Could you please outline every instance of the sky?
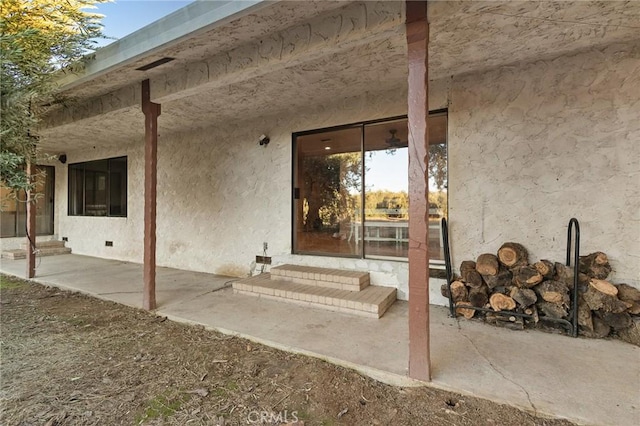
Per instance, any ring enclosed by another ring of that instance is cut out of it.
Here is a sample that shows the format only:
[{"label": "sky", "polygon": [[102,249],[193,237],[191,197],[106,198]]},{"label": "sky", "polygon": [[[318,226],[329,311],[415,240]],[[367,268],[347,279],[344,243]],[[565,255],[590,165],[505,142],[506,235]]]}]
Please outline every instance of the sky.
[{"label": "sky", "polygon": [[[104,26],[103,32],[108,36],[119,39],[191,3],[194,0],[114,0],[114,1],[97,5],[97,9],[91,11],[104,15],[102,22]],[[112,39],[107,39],[98,41],[100,47],[116,41]]]}]

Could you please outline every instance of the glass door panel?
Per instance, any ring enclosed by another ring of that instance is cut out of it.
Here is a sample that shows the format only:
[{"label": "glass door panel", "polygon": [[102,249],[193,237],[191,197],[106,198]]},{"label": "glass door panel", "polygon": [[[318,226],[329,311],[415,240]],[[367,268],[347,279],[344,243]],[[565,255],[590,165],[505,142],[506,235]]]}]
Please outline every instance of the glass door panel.
[{"label": "glass door panel", "polygon": [[294,169],[294,216],[294,251],[298,253],[333,254],[361,256],[362,247],[359,241],[361,222],[359,215],[362,203],[362,137],[361,126],[298,136],[295,140],[296,165]]},{"label": "glass door panel", "polygon": [[[54,178],[55,168],[50,166],[37,166],[38,173],[35,187],[36,195],[36,235],[52,235],[54,231]],[[1,215],[2,225],[2,237],[22,237],[26,236],[26,194],[21,190],[17,196],[12,196],[10,191],[2,187],[2,201],[3,203]]]},{"label": "glass door panel", "polygon": [[367,257],[408,257],[408,152],[407,119],[402,119],[372,124],[365,126],[365,195],[364,252]]}]

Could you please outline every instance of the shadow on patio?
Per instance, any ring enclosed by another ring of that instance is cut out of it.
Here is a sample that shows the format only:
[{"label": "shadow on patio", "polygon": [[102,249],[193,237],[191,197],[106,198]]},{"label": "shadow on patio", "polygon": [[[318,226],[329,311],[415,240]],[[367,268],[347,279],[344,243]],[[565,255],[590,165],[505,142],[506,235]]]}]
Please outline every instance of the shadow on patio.
[{"label": "shadow on patio", "polygon": [[[640,412],[640,348],[619,341],[578,339],[534,331],[511,331],[469,321],[458,321],[448,317],[445,307],[431,306],[431,356],[433,368],[433,386],[516,406],[523,409],[588,424],[619,425],[636,424]],[[234,294],[227,286],[233,278],[166,268],[157,268],[158,314],[177,321],[193,323],[286,350],[321,358],[359,371],[381,381],[400,386],[420,385],[406,376],[408,357],[408,323],[407,302],[397,301],[381,319],[370,319]],[[35,281],[140,308],[142,300],[142,265],[75,255],[41,258]],[[24,277],[25,260],[2,260],[2,273]]]}]

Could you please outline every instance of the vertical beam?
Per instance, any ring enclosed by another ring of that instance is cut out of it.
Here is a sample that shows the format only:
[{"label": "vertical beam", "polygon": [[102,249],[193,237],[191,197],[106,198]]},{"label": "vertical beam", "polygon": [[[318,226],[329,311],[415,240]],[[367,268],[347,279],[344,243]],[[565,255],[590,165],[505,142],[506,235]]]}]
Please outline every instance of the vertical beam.
[{"label": "vertical beam", "polygon": [[[28,279],[35,278],[35,261],[36,227],[36,209],[37,207],[35,203],[35,186],[33,189],[26,192],[26,209],[27,219],[26,223],[27,241],[27,258],[26,275]],[[35,184],[36,167],[30,160],[26,167],[26,173],[31,184]]]},{"label": "vertical beam", "polygon": [[156,282],[156,214],[157,184],[157,119],[161,112],[161,105],[150,101],[150,86],[148,78],[142,82],[142,110],[145,116],[145,190],[144,195],[145,199],[144,206],[144,250],[143,273],[144,288],[143,295],[143,308],[149,310],[156,310],[156,296],[155,292]]},{"label": "vertical beam", "polygon": [[431,381],[429,338],[429,265],[428,242],[428,131],[427,125],[428,107],[428,52],[429,26],[427,18],[427,1],[406,1],[406,27],[409,71],[408,84],[409,167],[409,345],[409,376],[418,380]]}]

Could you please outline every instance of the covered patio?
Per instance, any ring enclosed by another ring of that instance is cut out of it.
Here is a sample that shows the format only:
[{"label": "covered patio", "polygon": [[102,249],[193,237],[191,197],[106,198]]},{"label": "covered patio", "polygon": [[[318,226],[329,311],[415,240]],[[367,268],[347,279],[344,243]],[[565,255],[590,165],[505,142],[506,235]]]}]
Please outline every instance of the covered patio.
[{"label": "covered patio", "polygon": [[[515,406],[537,414],[561,417],[583,424],[616,425],[635,424],[640,413],[640,390],[637,385],[640,375],[640,348],[619,341],[578,339],[535,331],[511,331],[475,322],[448,318],[446,308],[431,306],[431,325],[432,386]],[[157,315],[166,316],[171,320],[200,325],[227,334],[237,335],[270,346],[323,359],[353,369],[386,383],[401,386],[425,385],[407,377],[407,368],[409,332],[407,328],[408,307],[406,302],[397,301],[382,319],[376,320],[351,316],[235,294],[227,286],[233,278],[169,268],[157,268]],[[37,270],[37,282],[139,308],[143,291],[140,285],[143,269],[140,264],[75,255],[42,258]],[[2,260],[1,273],[23,277],[26,260]]]},{"label": "covered patio", "polygon": [[[429,306],[429,292],[438,293],[438,284],[429,278],[427,162],[429,111],[447,110],[448,207],[454,262],[495,250],[500,241],[526,241],[532,258],[562,259],[564,247],[555,238],[565,235],[566,219],[578,213],[584,227],[583,252],[605,250],[611,255],[615,281],[638,285],[637,255],[640,239],[618,239],[636,231],[639,188],[631,182],[638,165],[638,33],[635,24],[640,8],[628,2],[429,2],[410,5],[400,2],[310,2],[299,8],[292,2],[222,2],[219,8],[200,1],[98,52],[83,74],[66,76],[61,91],[74,102],[51,107],[39,131],[44,149],[61,160],[55,162],[55,233],[78,254],[30,262],[37,281],[144,308],[180,321],[190,322],[350,367],[389,383],[414,386],[433,378],[432,385],[590,424],[633,424],[640,406],[638,348],[615,341],[591,341],[529,331],[515,332],[448,318],[444,308]],[[293,134],[399,117],[408,119],[409,249],[407,259],[303,255],[292,242],[296,194]],[[372,271],[372,284],[396,288],[401,299],[378,321],[232,294],[229,276],[246,276],[262,246],[277,264],[289,263]],[[74,192],[73,179],[98,163],[105,165],[105,176],[120,178],[108,214],[81,206],[91,182],[84,176],[82,191]],[[2,272],[22,276],[25,261],[2,261]],[[600,192],[597,204],[577,194]],[[113,173],[112,163],[127,165]]]}]

